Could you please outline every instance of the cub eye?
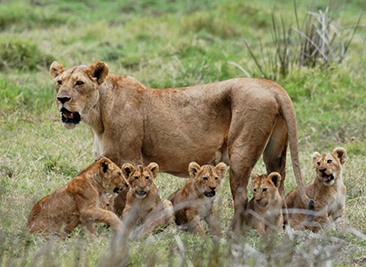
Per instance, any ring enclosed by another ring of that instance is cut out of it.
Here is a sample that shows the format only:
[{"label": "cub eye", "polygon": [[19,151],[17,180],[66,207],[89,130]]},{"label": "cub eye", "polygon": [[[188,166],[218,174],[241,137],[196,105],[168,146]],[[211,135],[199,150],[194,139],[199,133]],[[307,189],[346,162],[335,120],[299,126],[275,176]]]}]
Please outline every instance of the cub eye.
[{"label": "cub eye", "polygon": [[111,206],[109,205],[111,204],[106,204],[107,207]]},{"label": "cub eye", "polygon": [[256,189],[253,189],[254,192],[256,192]]},{"label": "cub eye", "polygon": [[122,177],[122,173],[121,172],[117,173],[120,174],[118,175]]},{"label": "cub eye", "polygon": [[76,84],[77,85],[83,85],[85,83],[81,81],[77,81]]},{"label": "cub eye", "polygon": [[317,162],[317,165],[320,166],[320,162]]},{"label": "cub eye", "polygon": [[149,176],[146,176],[145,179],[148,180],[149,178]]},{"label": "cub eye", "polygon": [[140,177],[136,176],[133,178],[138,180],[139,178]]},{"label": "cub eye", "polygon": [[215,177],[215,180],[218,180],[218,177]]},{"label": "cub eye", "polygon": [[267,190],[267,188],[263,188],[263,192],[266,192]]},{"label": "cub eye", "polygon": [[62,80],[59,80],[56,82],[60,85],[62,85]]},{"label": "cub eye", "polygon": [[330,163],[332,163],[332,160],[327,160],[328,165]]},{"label": "cub eye", "polygon": [[202,179],[207,181],[209,179],[206,177],[202,177],[204,178]]}]

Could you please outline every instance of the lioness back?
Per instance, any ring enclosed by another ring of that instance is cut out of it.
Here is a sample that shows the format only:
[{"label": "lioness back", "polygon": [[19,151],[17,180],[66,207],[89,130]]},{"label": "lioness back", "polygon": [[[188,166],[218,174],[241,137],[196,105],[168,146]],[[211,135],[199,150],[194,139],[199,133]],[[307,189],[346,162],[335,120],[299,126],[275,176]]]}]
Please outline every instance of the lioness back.
[{"label": "lioness back", "polygon": [[317,152],[314,153],[312,159],[313,163],[313,167],[316,173],[316,176],[313,181],[305,186],[306,192],[310,198],[313,198],[315,202],[315,213],[308,210],[301,200],[297,188],[291,191],[286,197],[286,201],[290,216],[290,225],[295,228],[302,229],[309,229],[315,232],[321,229],[329,229],[330,225],[330,219],[335,223],[337,229],[343,229],[345,224],[345,206],[346,188],[343,183],[342,172],[343,165],[346,161],[347,157],[347,153],[345,149],[341,147],[337,147],[332,151],[334,152],[321,155]]}]

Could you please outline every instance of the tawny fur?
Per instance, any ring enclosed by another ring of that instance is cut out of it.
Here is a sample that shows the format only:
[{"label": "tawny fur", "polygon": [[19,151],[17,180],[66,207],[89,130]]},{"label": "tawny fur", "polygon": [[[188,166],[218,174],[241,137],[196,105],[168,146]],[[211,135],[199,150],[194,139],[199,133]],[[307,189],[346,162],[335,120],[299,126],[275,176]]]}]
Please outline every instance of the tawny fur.
[{"label": "tawny fur", "polygon": [[114,212],[115,212],[114,207],[114,196],[110,194],[102,193],[103,194],[99,197],[99,201],[98,205],[100,208]]},{"label": "tawny fur", "polygon": [[139,165],[137,166],[127,163],[122,166],[122,171],[127,178],[131,187],[127,195],[126,206],[123,212],[123,221],[128,233],[132,230],[133,226],[142,225],[142,227],[139,236],[144,236],[152,233],[157,230],[161,226],[166,226],[172,223],[173,219],[173,209],[171,201],[165,200],[161,201],[159,196],[157,187],[155,186],[154,181],[158,174],[159,168],[156,163],[150,163],[147,167]]},{"label": "tawny fur", "polygon": [[247,213],[246,223],[247,225],[256,229],[260,235],[275,231],[283,231],[283,213],[282,209],[284,205],[284,199],[280,195],[278,189],[281,182],[281,178],[280,173],[274,172],[267,175],[258,175],[252,172],[252,177],[253,197],[250,201]]},{"label": "tawny fur", "polygon": [[330,229],[330,219],[335,222],[337,229],[343,229],[345,225],[345,208],[346,188],[343,182],[342,173],[343,165],[347,159],[347,153],[345,149],[341,147],[336,147],[333,152],[321,155],[317,152],[312,155],[313,167],[315,169],[316,175],[315,179],[310,183],[305,186],[307,195],[315,201],[316,206],[315,211],[316,211],[314,219],[311,221],[308,220],[309,216],[299,213],[295,210],[290,209],[297,209],[307,211],[307,207],[301,201],[297,188],[290,192],[286,197],[287,206],[289,210],[290,224],[292,227],[300,229],[310,229],[315,232],[321,229]]},{"label": "tawny fur", "polygon": [[117,231],[121,225],[121,221],[113,212],[99,208],[98,203],[104,191],[114,194],[126,188],[128,185],[126,180],[122,175],[121,169],[115,164],[107,158],[102,158],[92,164],[74,178],[66,185],[60,189],[40,200],[34,207],[29,215],[27,229],[32,233],[40,233],[45,235],[52,234],[59,235],[63,237],[68,235],[72,230],[80,224],[84,230],[85,234],[89,237],[93,236],[94,232],[94,223],[102,223],[110,225],[114,231]]},{"label": "tawny fur", "polygon": [[[56,60],[50,67],[50,72],[55,82],[57,94],[56,103],[64,122],[64,126],[69,129],[76,127],[80,120],[90,126],[93,132],[95,156],[102,155],[108,157],[119,166],[127,162],[135,164],[147,164],[153,161],[159,164],[160,170],[177,176],[188,177],[187,167],[191,161],[212,165],[223,162],[230,166],[230,186],[234,201],[234,214],[231,224],[231,228],[240,229],[243,222],[243,215],[248,203],[247,187],[252,169],[262,154],[268,172],[279,172],[282,178],[279,191],[284,198],[284,184],[287,146],[289,142],[293,167],[301,198],[307,206],[313,203],[305,194],[299,163],[296,117],[290,97],[282,87],[271,81],[258,78],[239,78],[218,82],[181,88],[159,89],[148,89],[131,76],[110,74],[107,64],[97,61],[88,66],[83,65],[65,68]],[[122,211],[125,193],[118,196],[115,202],[117,213]]]},{"label": "tawny fur", "polygon": [[227,166],[222,162],[215,166],[211,166],[207,165],[201,166],[194,162],[191,162],[189,166],[189,171],[190,177],[186,182],[183,187],[171,195],[168,199],[172,202],[175,212],[175,221],[178,226],[187,226],[190,230],[203,236],[205,236],[205,231],[201,224],[201,219],[204,219],[208,224],[210,232],[216,235],[223,235],[216,217],[214,209],[214,203],[216,191],[225,175]]}]

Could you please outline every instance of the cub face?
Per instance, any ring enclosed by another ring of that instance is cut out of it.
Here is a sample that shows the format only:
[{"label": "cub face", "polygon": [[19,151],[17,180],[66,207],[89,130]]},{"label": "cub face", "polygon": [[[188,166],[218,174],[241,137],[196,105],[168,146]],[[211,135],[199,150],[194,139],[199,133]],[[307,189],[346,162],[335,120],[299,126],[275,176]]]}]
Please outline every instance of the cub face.
[{"label": "cub face", "polygon": [[159,165],[153,162],[146,166],[139,165],[135,166],[131,164],[127,163],[122,166],[122,170],[129,183],[137,198],[142,199],[146,197],[152,186],[154,180],[157,176],[159,171]]},{"label": "cub face", "polygon": [[262,209],[266,209],[269,205],[270,203],[274,202],[278,192],[278,188],[280,185],[281,180],[281,176],[278,172],[273,172],[268,175],[260,175],[260,176],[254,173],[251,174],[253,191],[253,197],[258,207]]},{"label": "cub face", "polygon": [[122,174],[121,170],[117,165],[107,158],[101,158],[97,160],[95,164],[98,164],[99,172],[99,181],[107,192],[115,196],[121,191],[127,189],[129,186],[128,182]]},{"label": "cub face", "polygon": [[75,128],[83,118],[83,117],[88,116],[88,112],[92,106],[94,106],[97,102],[99,97],[98,88],[104,81],[108,73],[108,68],[106,64],[102,62],[94,62],[88,67],[83,65],[64,69],[61,63],[55,60],[50,67],[50,72],[54,80],[57,92],[56,101],[57,107],[61,114],[62,121],[65,128],[70,129]]},{"label": "cub face", "polygon": [[200,194],[204,194],[205,197],[210,198],[214,197],[217,189],[226,173],[226,164],[222,162],[216,166],[212,166],[208,165],[201,166],[195,162],[191,162],[188,169],[190,177],[194,180],[194,184],[196,188],[200,193]]},{"label": "cub face", "polygon": [[312,157],[313,159],[313,166],[317,174],[317,178],[326,186],[332,186],[336,180],[341,178],[342,166],[347,160],[347,153],[345,149],[341,147],[337,147],[332,151],[334,152],[321,155],[317,152],[314,153]]}]

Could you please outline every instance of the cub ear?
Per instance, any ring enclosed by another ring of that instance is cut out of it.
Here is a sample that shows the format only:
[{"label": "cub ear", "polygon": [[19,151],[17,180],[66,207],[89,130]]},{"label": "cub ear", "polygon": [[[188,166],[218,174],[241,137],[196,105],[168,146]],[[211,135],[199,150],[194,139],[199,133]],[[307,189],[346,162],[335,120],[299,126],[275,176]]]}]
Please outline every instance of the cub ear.
[{"label": "cub ear", "polygon": [[132,164],[128,163],[124,163],[126,164],[123,164],[122,169],[121,167],[122,172],[128,181],[128,178],[129,180],[131,174],[134,170],[135,168]]},{"label": "cub ear", "polygon": [[220,178],[223,178],[225,176],[227,167],[225,163],[221,162],[220,163],[215,166],[217,167],[215,167],[219,174]]},{"label": "cub ear", "polygon": [[58,61],[55,61],[51,64],[50,69],[50,73],[53,78],[55,78],[59,75],[64,71],[63,65]]},{"label": "cub ear", "polygon": [[90,77],[95,78],[99,85],[101,85],[105,80],[109,72],[109,69],[106,63],[98,61],[93,63],[88,67],[87,72],[90,76]]},{"label": "cub ear", "polygon": [[201,169],[200,165],[195,162],[191,162],[189,165],[188,169],[189,175],[190,177],[195,178],[197,174]]},{"label": "cub ear", "polygon": [[278,188],[280,185],[282,179],[280,174],[277,172],[273,172],[269,174],[268,178],[271,179],[271,180],[276,187]]},{"label": "cub ear", "polygon": [[159,167],[157,163],[153,162],[151,163],[146,167],[153,173],[153,177],[156,178],[158,174],[159,170]]},{"label": "cub ear", "polygon": [[110,168],[110,165],[113,163],[108,159],[103,157],[103,159],[102,157],[99,161],[101,169],[104,174],[107,173]]},{"label": "cub ear", "polygon": [[107,158],[101,155],[99,156],[97,156],[94,161],[95,162],[96,162],[104,158]]},{"label": "cub ear", "polygon": [[336,157],[341,161],[339,162],[343,165],[346,162],[347,158],[347,154],[346,150],[342,147],[338,147],[334,149],[332,153],[334,157]]},{"label": "cub ear", "polygon": [[257,174],[253,172],[252,172],[250,176],[251,180],[252,186],[254,186],[254,183],[255,179],[259,178],[258,174]]},{"label": "cub ear", "polygon": [[312,156],[312,161],[314,169],[315,168],[317,164],[318,161],[320,160],[321,156],[318,152],[314,152]]}]

